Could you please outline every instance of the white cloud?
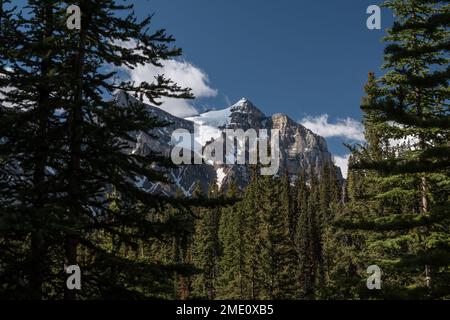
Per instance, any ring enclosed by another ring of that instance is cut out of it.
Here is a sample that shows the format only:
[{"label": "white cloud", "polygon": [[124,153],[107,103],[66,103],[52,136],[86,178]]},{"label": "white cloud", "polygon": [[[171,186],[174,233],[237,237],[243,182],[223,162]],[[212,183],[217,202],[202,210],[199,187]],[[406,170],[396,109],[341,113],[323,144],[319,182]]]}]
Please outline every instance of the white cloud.
[{"label": "white cloud", "polygon": [[365,141],[364,134],[364,129],[362,124],[358,121],[354,119],[348,117],[344,119],[338,119],[336,123],[329,123],[329,115],[326,114],[315,117],[305,117],[300,123],[305,127],[309,129],[315,133],[321,136],[326,138],[333,137],[342,137],[350,140],[361,141]]},{"label": "white cloud", "polygon": [[171,114],[180,118],[183,118],[193,116],[198,114],[198,112],[193,105],[189,104],[191,103],[184,99],[166,98],[160,100],[164,103],[162,105],[158,106],[156,106]]},{"label": "white cloud", "polygon": [[350,154],[343,156],[333,155],[336,166],[338,166],[341,170],[343,177],[346,179],[348,175],[348,164],[350,156]]},{"label": "white cloud", "polygon": [[[138,84],[145,81],[151,83],[155,81],[155,76],[162,75],[171,80],[181,87],[189,87],[196,98],[205,98],[217,96],[218,91],[210,87],[208,75],[204,71],[190,63],[185,61],[170,60],[162,61],[163,67],[158,67],[151,64],[141,65],[132,70],[126,68],[126,71],[132,80]],[[158,107],[178,117],[186,117],[199,114],[189,100],[170,98],[164,98],[160,101],[164,103]]]}]

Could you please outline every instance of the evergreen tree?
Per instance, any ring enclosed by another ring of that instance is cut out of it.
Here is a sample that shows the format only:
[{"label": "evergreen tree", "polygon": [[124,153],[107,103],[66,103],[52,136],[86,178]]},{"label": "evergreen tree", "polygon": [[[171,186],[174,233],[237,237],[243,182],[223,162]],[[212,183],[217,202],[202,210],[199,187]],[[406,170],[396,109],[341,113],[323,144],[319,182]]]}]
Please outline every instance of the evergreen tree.
[{"label": "evergreen tree", "polygon": [[[152,18],[137,22],[132,13],[125,15],[133,6],[119,4],[115,1],[73,1],[82,11],[81,29],[77,32],[69,32],[67,41],[71,48],[66,54],[68,65],[66,72],[69,77],[69,102],[66,109],[68,131],[64,141],[69,147],[66,165],[60,172],[65,178],[62,188],[66,191],[70,226],[65,235],[65,264],[75,264],[79,261],[77,249],[80,243],[94,251],[102,252],[105,264],[115,264],[129,279],[136,277],[142,281],[143,285],[150,286],[162,275],[163,268],[158,272],[154,272],[157,266],[149,264],[146,277],[141,276],[147,265],[142,264],[135,270],[132,266],[136,262],[125,257],[119,265],[113,251],[106,253],[87,237],[86,229],[92,222],[94,212],[97,219],[104,217],[113,223],[102,221],[97,226],[119,238],[124,244],[132,246],[141,239],[158,236],[161,231],[142,212],[152,215],[169,204],[176,207],[177,199],[163,197],[145,192],[135,184],[137,178],[145,178],[151,182],[167,181],[164,176],[153,168],[156,163],[164,165],[161,158],[151,154],[129,154],[129,146],[136,142],[134,132],[147,132],[164,124],[150,116],[144,104],[131,102],[125,110],[103,98],[105,92],[110,94],[119,89],[143,99],[143,95],[155,105],[160,97],[166,96],[190,98],[189,90],[181,88],[162,76],[156,77],[155,82],[137,85],[129,81],[114,82],[114,73],[104,71],[104,66],[109,64],[133,67],[139,64],[161,65],[161,61],[178,56],[182,51],[168,46],[174,39],[161,30],[149,35],[147,31]],[[111,186],[115,188],[124,209],[118,214],[105,209],[102,193]],[[108,269],[98,268],[91,275],[97,282],[108,273]],[[120,41],[131,41],[132,47],[119,46]],[[183,260],[174,262],[183,264],[186,252],[182,251]],[[133,269],[140,273],[133,274]],[[127,290],[125,283],[122,289]]]},{"label": "evergreen tree", "polygon": [[[178,228],[178,232],[174,236],[174,263],[186,265],[192,265],[194,261],[192,256],[193,252],[193,239],[195,232],[195,218],[194,213],[188,210],[180,209],[175,209],[173,218]],[[191,290],[192,288],[190,275],[176,272],[175,275],[175,297],[180,300],[188,300],[191,296]],[[202,191],[200,185],[197,183],[194,189],[192,196],[197,199],[202,197]],[[203,209],[196,209],[197,212]]]},{"label": "evergreen tree", "polygon": [[[62,265],[79,264],[83,273],[83,291],[78,294],[78,298],[109,297],[133,298],[164,295],[167,281],[175,271],[181,274],[189,274],[188,268],[181,263],[158,263],[146,256],[153,239],[162,239],[176,231],[172,219],[167,219],[160,213],[169,208],[187,208],[199,203],[147,193],[134,182],[141,178],[154,182],[169,182],[162,171],[154,169],[166,165],[167,161],[156,154],[131,154],[130,149],[136,142],[136,132],[147,132],[166,124],[151,117],[144,105],[132,99],[125,110],[109,98],[119,89],[136,96],[142,100],[144,96],[156,105],[162,96],[191,98],[189,89],[181,88],[163,76],[156,77],[155,82],[137,85],[130,81],[117,81],[114,73],[104,67],[110,65],[134,67],[141,64],[161,65],[161,61],[181,55],[181,50],[169,47],[174,39],[161,30],[149,34],[150,17],[138,22],[130,12],[132,6],[122,5],[113,0],[91,1],[29,1],[28,5],[29,13],[25,16],[11,14],[2,9],[2,39],[12,37],[1,50],[1,120],[0,128],[2,139],[0,150],[1,174],[16,181],[1,184],[2,204],[0,223],[5,241],[0,242],[9,253],[2,256],[1,278],[11,286],[2,286],[2,296],[13,290],[17,295],[29,298],[62,298],[66,276]],[[65,9],[71,4],[79,5],[82,13],[81,30],[67,30]],[[64,298],[76,299],[75,291],[65,290]],[[114,198],[106,196],[114,189]],[[17,276],[9,276],[13,269]],[[121,45],[125,40],[130,46]]]},{"label": "evergreen tree", "polygon": [[[271,272],[273,276],[274,285],[269,296],[273,299],[292,299],[296,298],[297,288],[295,276],[297,273],[295,242],[292,236],[292,231],[291,224],[293,220],[293,212],[291,197],[291,184],[287,172],[275,181],[275,186],[274,190],[271,188],[265,189],[272,194],[268,196],[269,199],[274,196],[274,200],[269,208],[267,217],[271,224],[269,234],[267,241],[274,250],[271,254],[272,263],[273,263]],[[264,219],[262,224],[264,227]]]},{"label": "evergreen tree", "polygon": [[305,272],[307,268],[308,261],[307,256],[307,251],[309,240],[308,236],[309,232],[308,230],[309,226],[307,222],[308,212],[308,202],[310,194],[310,191],[307,185],[306,178],[303,172],[301,172],[298,177],[296,189],[297,190],[296,201],[296,205],[295,207],[297,215],[295,233],[294,239],[295,243],[297,262],[298,267],[297,270],[298,296],[303,298],[307,287],[309,283],[308,278]]},{"label": "evergreen tree", "polygon": [[[333,299],[354,298],[361,298],[361,293],[366,287],[362,280],[366,275],[366,269],[371,261],[362,257],[368,250],[369,236],[366,232],[339,228],[340,222],[344,219],[357,219],[370,214],[380,215],[381,202],[376,196],[382,192],[375,179],[377,175],[371,171],[350,169],[345,185],[345,210],[341,208],[335,210],[334,218],[337,223],[337,227],[331,222],[327,227],[324,244],[324,248],[326,259],[331,261],[326,262],[327,267],[326,274],[327,281],[326,296]],[[367,142],[363,152],[353,147],[349,146],[352,153],[349,159],[350,168],[356,161],[362,157],[373,159],[381,159],[383,150],[387,145],[383,140],[382,132],[377,126],[380,114],[370,107],[377,103],[381,93],[374,73],[369,73],[367,83],[365,87],[366,96],[361,100],[365,110],[363,121],[365,129],[365,138]],[[334,197],[334,202],[340,200]]]},{"label": "evergreen tree", "polygon": [[258,174],[258,170],[256,167],[252,167],[252,172],[251,181],[245,192],[242,203],[242,211],[244,216],[245,226],[244,235],[243,233],[246,254],[245,259],[245,273],[248,285],[248,297],[253,300],[260,298],[262,288],[260,281],[259,281],[261,273],[260,262],[260,255],[262,244],[259,233],[261,222],[261,217],[260,213],[263,208],[261,201],[262,190],[261,187],[261,180]]},{"label": "evergreen tree", "polygon": [[[382,96],[374,103],[362,106],[365,113],[376,113],[377,119],[371,124],[389,145],[379,154],[364,150],[353,167],[359,170],[373,170],[378,174],[372,179],[382,188],[376,198],[381,206],[371,214],[354,220],[351,226],[371,233],[369,251],[366,257],[384,269],[384,297],[410,297],[433,298],[444,297],[449,294],[448,269],[449,264],[448,229],[441,227],[448,224],[448,167],[449,130],[448,97],[448,26],[449,6],[446,1],[391,0],[385,4],[396,13],[396,20],[386,40],[393,43],[386,48],[385,66],[389,71],[380,79]],[[401,141],[396,146],[394,140]],[[363,156],[372,153],[373,157]]]},{"label": "evergreen tree", "polygon": [[[219,231],[219,235],[222,246],[222,254],[220,262],[219,294],[218,298],[225,299],[245,299],[246,295],[244,282],[245,272],[245,251],[243,234],[245,229],[240,203],[231,207],[223,209],[221,214]],[[231,198],[236,198],[238,194],[238,187],[232,183],[226,195]]]},{"label": "evergreen tree", "polygon": [[337,240],[336,241],[337,232],[332,222],[342,213],[342,184],[338,180],[337,170],[333,164],[327,164],[323,170],[319,184],[319,219],[318,224],[321,248],[319,270],[319,277],[318,290],[317,294],[319,298],[325,298],[329,297],[330,288],[334,285],[332,277],[335,266],[342,256],[336,254]]},{"label": "evergreen tree", "polygon": [[21,244],[10,252],[14,255],[16,253],[23,257],[12,257],[4,262],[6,272],[11,267],[15,268],[17,276],[11,277],[5,274],[5,284],[11,284],[19,296],[41,299],[44,288],[44,283],[49,278],[58,275],[49,266],[50,254],[54,248],[49,242],[52,233],[54,245],[58,241],[55,228],[57,217],[56,212],[61,212],[55,199],[53,179],[47,168],[51,164],[49,156],[57,151],[54,137],[62,135],[63,129],[55,113],[56,107],[62,103],[60,85],[63,79],[54,66],[61,58],[60,47],[62,36],[54,32],[61,23],[57,18],[58,10],[52,6],[54,1],[29,1],[27,7],[31,15],[25,18],[14,9],[2,11],[2,42],[0,87],[1,85],[0,134],[2,141],[0,152],[2,172],[7,178],[7,183],[1,185],[3,208],[1,216],[2,228],[9,239],[16,239],[15,244]]},{"label": "evergreen tree", "polygon": [[[211,300],[216,298],[217,292],[217,283],[219,275],[219,265],[221,249],[219,237],[220,208],[207,209],[203,208],[198,213],[199,216],[196,222],[193,244],[193,261],[195,266],[202,272],[196,276],[193,282],[194,294],[199,297],[204,297]],[[213,184],[209,187],[208,198],[217,198],[219,194],[218,186]]]},{"label": "evergreen tree", "polygon": [[259,225],[257,231],[258,235],[257,239],[260,247],[258,251],[259,270],[258,279],[261,299],[280,299],[284,294],[288,292],[288,287],[285,292],[280,288],[283,286],[287,271],[285,268],[287,267],[286,254],[288,254],[289,247],[288,240],[290,240],[289,223],[289,198],[282,204],[281,193],[281,184],[272,177],[266,176],[261,178],[260,185],[259,199],[261,204],[257,213],[259,221]]},{"label": "evergreen tree", "polygon": [[[297,246],[300,262],[300,298],[305,299],[315,299],[317,289],[316,285],[319,281],[320,277],[321,255],[321,245],[318,213],[319,215],[319,183],[315,173],[310,172],[310,186],[308,191],[306,187],[306,182],[300,181],[304,185],[300,187],[299,198],[303,203],[300,207],[301,209],[297,230]],[[307,203],[303,202],[307,198]]]},{"label": "evergreen tree", "polygon": [[[259,177],[254,169],[250,185],[245,189],[243,199],[233,207],[223,210],[221,217],[220,230],[220,238],[223,250],[220,268],[221,274],[220,281],[219,298],[238,299],[292,299],[296,297],[298,289],[296,278],[298,271],[298,264],[294,241],[291,234],[290,221],[292,214],[290,205],[291,201],[290,197],[291,189],[289,179],[286,174],[282,178],[266,177]],[[236,188],[232,187],[229,192],[235,192]]]}]

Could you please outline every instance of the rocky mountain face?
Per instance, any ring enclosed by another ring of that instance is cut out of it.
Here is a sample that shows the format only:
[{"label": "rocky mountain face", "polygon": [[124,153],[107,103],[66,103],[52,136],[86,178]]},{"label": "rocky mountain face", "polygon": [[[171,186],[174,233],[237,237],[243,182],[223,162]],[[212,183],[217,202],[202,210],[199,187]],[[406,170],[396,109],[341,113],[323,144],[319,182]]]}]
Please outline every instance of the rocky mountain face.
[{"label": "rocky mountain face", "polygon": [[[325,139],[312,132],[283,114],[278,114],[267,116],[247,99],[243,98],[232,106],[226,109],[206,112],[194,117],[184,119],[176,117],[156,107],[148,106],[149,113],[160,119],[171,123],[169,126],[153,130],[147,133],[141,132],[135,134],[137,143],[129,147],[131,153],[145,154],[151,150],[169,156],[175,143],[172,139],[173,130],[182,129],[189,131],[192,135],[192,150],[198,150],[221,138],[225,129],[241,130],[256,129],[254,130],[266,129],[269,133],[273,129],[278,129],[280,133],[280,163],[278,174],[288,173],[293,180],[298,176],[299,172],[303,172],[307,175],[312,171],[319,175],[324,165],[333,163],[332,154],[328,151]],[[231,182],[235,182],[241,187],[245,187],[249,182],[251,171],[249,164],[217,164],[206,161],[202,164],[181,165],[179,168],[167,170],[168,177],[173,181],[173,185],[162,185],[137,177],[135,182],[142,188],[150,192],[160,192],[166,194],[174,194],[178,189],[188,197],[192,192],[195,185],[198,181],[205,190],[210,184],[215,183],[221,188],[226,188]],[[115,98],[115,102],[121,106],[125,107],[131,103],[141,103],[123,92],[119,92]],[[337,174],[342,179],[340,169],[336,167]],[[197,143],[197,148],[193,147]]]}]

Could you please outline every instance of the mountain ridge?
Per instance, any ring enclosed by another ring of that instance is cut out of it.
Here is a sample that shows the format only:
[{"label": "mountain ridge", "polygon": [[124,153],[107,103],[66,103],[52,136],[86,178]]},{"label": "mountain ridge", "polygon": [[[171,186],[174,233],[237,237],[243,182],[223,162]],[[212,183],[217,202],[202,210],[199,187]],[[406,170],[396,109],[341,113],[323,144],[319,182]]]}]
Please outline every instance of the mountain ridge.
[{"label": "mountain ridge", "polygon": [[[280,132],[280,166],[278,174],[287,172],[292,179],[296,178],[301,171],[308,176],[311,171],[319,175],[326,164],[333,164],[339,179],[343,180],[340,169],[334,165],[333,158],[328,149],[325,139],[295,121],[287,115],[280,113],[268,116],[256,106],[248,98],[243,98],[228,108],[204,112],[192,117],[179,118],[157,107],[146,104],[149,112],[159,119],[170,122],[167,127],[154,129],[147,133],[141,132],[136,134],[136,143],[132,146],[130,152],[144,154],[150,151],[157,152],[169,156],[172,148],[171,133],[177,129],[185,129],[194,135],[194,142],[204,147],[221,136],[224,129],[241,129],[245,131],[249,129],[265,129],[269,131],[277,128]],[[226,189],[230,183],[234,182],[243,189],[250,181],[251,171],[249,165],[227,164],[204,164],[197,165],[182,165],[175,169],[169,169],[167,173],[174,185],[163,185],[137,179],[137,183],[144,189],[151,192],[160,192],[164,194],[172,194],[181,190],[186,196],[190,196],[196,183],[199,182],[205,191],[211,183],[217,183],[220,188]],[[142,103],[138,100],[122,91],[117,93],[114,100],[118,105],[125,107],[130,103]]]}]

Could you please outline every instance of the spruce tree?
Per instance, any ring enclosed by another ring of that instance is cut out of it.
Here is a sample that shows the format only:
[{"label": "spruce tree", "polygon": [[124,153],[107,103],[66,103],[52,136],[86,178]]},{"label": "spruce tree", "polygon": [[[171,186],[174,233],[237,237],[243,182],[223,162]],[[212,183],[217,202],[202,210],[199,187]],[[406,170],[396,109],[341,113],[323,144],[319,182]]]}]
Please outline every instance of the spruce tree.
[{"label": "spruce tree", "polygon": [[259,280],[261,273],[260,259],[259,255],[262,247],[262,243],[260,236],[261,217],[260,212],[264,209],[264,205],[261,202],[261,197],[263,193],[261,187],[261,180],[256,167],[252,167],[251,181],[248,187],[246,188],[242,202],[242,210],[245,223],[245,229],[243,235],[246,253],[245,258],[245,273],[248,285],[248,298],[254,300],[261,299],[261,294],[262,286]]},{"label": "spruce tree", "polygon": [[[161,65],[161,61],[181,55],[181,50],[169,45],[175,40],[162,29],[150,34],[150,16],[139,23],[131,12],[132,6],[119,4],[115,1],[35,1],[29,0],[27,16],[17,14],[15,18],[6,11],[2,11],[2,38],[13,37],[1,50],[1,129],[2,143],[0,148],[1,174],[16,179],[14,183],[1,184],[2,191],[1,228],[6,241],[1,243],[9,252],[2,261],[1,276],[18,292],[17,286],[22,286],[22,296],[29,298],[63,298],[66,276],[63,265],[81,265],[84,290],[76,295],[74,291],[65,290],[64,298],[137,298],[145,296],[161,296],[168,280],[174,272],[189,274],[189,268],[175,262],[162,264],[146,256],[150,243],[174,232],[173,220],[165,219],[161,213],[170,208],[186,208],[199,201],[186,201],[143,191],[135,182],[144,177],[147,181],[169,183],[163,172],[154,168],[166,166],[167,161],[156,154],[132,154],[130,149],[136,142],[136,132],[147,132],[166,124],[151,117],[144,104],[131,98],[127,109],[117,105],[111,98],[115,91],[120,89],[142,100],[144,96],[158,106],[161,96],[192,98],[189,89],[181,88],[163,76],[156,77],[154,82],[137,85],[130,81],[117,81],[115,74],[104,67],[109,65],[134,67],[141,64]],[[71,4],[79,5],[82,13],[81,30],[67,30],[65,9]],[[11,270],[16,270],[17,277],[9,277]],[[108,197],[113,189],[114,197]]]},{"label": "spruce tree", "polygon": [[290,191],[289,178],[285,175],[282,179],[265,176],[261,178],[260,194],[259,194],[261,205],[260,214],[260,221],[258,233],[261,249],[259,253],[259,261],[261,272],[259,281],[261,282],[261,299],[286,299],[295,297],[295,277],[296,259],[295,248],[290,229]]},{"label": "spruce tree", "polygon": [[[217,292],[217,283],[219,275],[219,265],[221,249],[219,237],[220,208],[212,208],[206,209],[204,208],[199,210],[197,219],[195,223],[195,232],[193,242],[193,262],[196,267],[201,270],[200,274],[196,275],[193,282],[194,296],[206,298],[211,300],[216,298]],[[219,197],[219,192],[217,184],[213,184],[209,187],[208,196],[210,199]]]},{"label": "spruce tree", "polygon": [[382,189],[376,197],[381,205],[378,211],[355,220],[351,226],[374,233],[369,248],[372,264],[377,264],[384,269],[384,297],[408,297],[435,298],[449,296],[448,271],[449,264],[448,231],[444,226],[448,223],[448,167],[449,116],[448,109],[448,26],[449,6],[446,1],[391,0],[385,4],[395,12],[396,20],[386,39],[390,43],[385,52],[387,74],[380,79],[382,96],[369,106],[363,104],[363,111],[378,114],[374,125],[382,134],[383,140],[391,142],[382,151],[382,155],[371,158],[366,156],[358,158],[353,168],[360,170],[375,170],[377,183]]},{"label": "spruce tree", "polygon": [[296,187],[297,194],[296,195],[296,204],[295,208],[297,217],[296,220],[295,237],[294,237],[296,252],[297,263],[298,267],[297,270],[298,298],[303,297],[308,281],[305,274],[307,262],[307,250],[309,238],[307,236],[309,232],[308,231],[307,216],[308,202],[310,191],[307,185],[305,174],[300,172],[297,180]]},{"label": "spruce tree", "polygon": [[[222,246],[222,254],[220,264],[219,294],[218,298],[225,299],[245,299],[245,287],[244,283],[245,271],[245,261],[244,257],[246,253],[243,244],[243,235],[245,227],[239,202],[235,206],[222,209],[220,222],[219,235]],[[237,197],[238,193],[238,188],[236,184],[231,184],[227,192],[227,196],[233,198]]]},{"label": "spruce tree", "polygon": [[333,286],[333,272],[337,262],[343,257],[336,254],[337,248],[337,242],[336,238],[337,234],[335,227],[333,225],[333,221],[342,213],[342,185],[338,178],[336,167],[332,164],[327,164],[323,169],[319,184],[319,219],[318,224],[321,246],[319,271],[318,298],[328,298],[330,290]]},{"label": "spruce tree", "polygon": [[[51,173],[48,169],[50,162],[49,155],[56,149],[55,136],[62,136],[63,129],[55,112],[57,106],[63,103],[61,87],[62,78],[55,65],[61,58],[60,48],[62,36],[54,31],[61,21],[56,18],[58,10],[53,6],[54,1],[29,1],[26,8],[30,16],[23,17],[16,9],[2,11],[2,30],[1,75],[1,112],[0,134],[2,141],[0,152],[2,172],[8,177],[1,190],[3,205],[1,220],[3,229],[8,238],[20,240],[20,256],[24,256],[5,265],[15,266],[17,277],[5,277],[5,283],[11,282],[19,296],[41,299],[44,288],[44,282],[58,274],[50,268],[50,254],[55,246],[50,246],[50,234],[57,238],[55,228],[56,212],[60,211],[55,197],[50,195],[55,191]],[[52,238],[53,244],[58,241]]]},{"label": "spruce tree", "polygon": [[[106,252],[93,243],[86,232],[90,227],[99,228],[118,237],[127,245],[133,245],[141,239],[157,236],[161,231],[143,212],[151,215],[169,205],[176,205],[177,199],[150,194],[139,188],[135,182],[139,177],[155,182],[167,180],[162,173],[154,169],[155,164],[164,164],[161,158],[152,154],[130,154],[129,146],[136,142],[135,132],[146,132],[165,124],[151,117],[143,103],[131,102],[125,110],[104,98],[105,94],[111,96],[115,91],[120,89],[141,99],[145,97],[156,105],[159,98],[166,96],[190,98],[189,89],[181,88],[163,76],[156,77],[155,82],[136,85],[130,81],[115,81],[115,72],[105,71],[104,65],[119,65],[131,67],[146,63],[160,66],[162,61],[181,55],[181,50],[168,47],[175,40],[162,29],[149,34],[151,16],[138,23],[131,11],[133,5],[123,5],[111,0],[93,1],[82,0],[70,2],[79,6],[82,13],[81,30],[67,32],[68,49],[66,53],[67,68],[65,74],[67,78],[69,100],[65,107],[68,131],[64,138],[68,148],[68,157],[64,160],[66,164],[61,170],[63,188],[67,196],[65,200],[69,209],[68,222],[70,226],[65,233],[65,264],[77,264],[79,244],[102,253],[105,265],[110,263],[121,269],[128,278],[137,277],[146,285],[151,286],[163,273],[154,273],[158,266],[141,264],[135,269],[131,266],[136,264],[132,259],[122,258],[118,264],[114,252]],[[119,214],[109,211],[102,198],[102,194],[111,187],[115,189],[124,208]],[[109,270],[100,268],[91,274],[94,281],[99,281]],[[149,276],[133,275],[133,270],[146,273],[146,267],[149,275],[154,274],[154,278]],[[129,41],[132,45],[127,47],[119,45],[120,41]],[[67,298],[73,298],[72,292],[66,292]],[[127,290],[126,279],[121,289]]]},{"label": "spruce tree", "polygon": [[313,172],[309,173],[310,181],[310,187],[306,188],[306,183],[301,178],[300,182],[303,186],[300,185],[298,199],[303,203],[298,205],[301,211],[298,222],[296,242],[300,263],[299,267],[300,283],[300,299],[315,299],[316,295],[317,285],[320,281],[321,251],[320,229],[318,216],[319,212],[319,181]]}]

